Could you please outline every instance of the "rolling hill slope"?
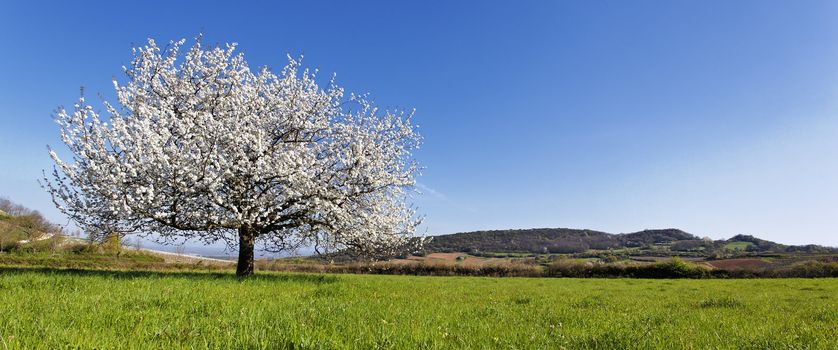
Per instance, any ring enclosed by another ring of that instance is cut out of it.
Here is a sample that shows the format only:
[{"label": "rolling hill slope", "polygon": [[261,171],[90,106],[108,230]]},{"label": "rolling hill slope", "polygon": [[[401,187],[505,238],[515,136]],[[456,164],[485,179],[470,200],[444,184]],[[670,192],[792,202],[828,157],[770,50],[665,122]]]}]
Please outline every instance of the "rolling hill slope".
[{"label": "rolling hill slope", "polygon": [[654,255],[691,255],[708,256],[719,251],[766,252],[778,253],[785,252],[813,252],[836,253],[838,249],[814,245],[798,246],[788,246],[746,235],[738,235],[726,240],[712,240],[696,236],[678,229],[650,229],[637,232],[615,234],[593,230],[562,228],[539,228],[533,229],[478,231],[436,236],[424,247],[429,252],[509,253],[552,254],[570,254],[594,251],[621,251],[627,253]]}]

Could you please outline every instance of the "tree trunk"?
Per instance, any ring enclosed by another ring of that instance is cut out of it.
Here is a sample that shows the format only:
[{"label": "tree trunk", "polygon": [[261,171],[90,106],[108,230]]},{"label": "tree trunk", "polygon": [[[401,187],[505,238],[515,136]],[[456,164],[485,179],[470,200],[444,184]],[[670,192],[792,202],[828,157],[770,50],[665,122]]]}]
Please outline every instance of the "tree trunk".
[{"label": "tree trunk", "polygon": [[249,227],[241,227],[239,230],[239,254],[236,275],[239,277],[246,277],[251,276],[254,272],[254,252],[255,230]]}]

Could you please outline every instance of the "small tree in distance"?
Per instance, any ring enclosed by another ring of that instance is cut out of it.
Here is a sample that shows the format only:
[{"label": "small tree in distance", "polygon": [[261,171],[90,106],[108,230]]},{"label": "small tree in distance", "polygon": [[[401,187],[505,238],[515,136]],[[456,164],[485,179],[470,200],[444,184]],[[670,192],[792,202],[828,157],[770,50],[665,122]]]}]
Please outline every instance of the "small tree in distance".
[{"label": "small tree in distance", "polygon": [[194,238],[206,243],[222,240],[239,248],[237,275],[246,276],[253,274],[254,247],[259,244],[268,251],[281,251],[306,246],[316,249],[343,249],[380,255],[410,242],[418,222],[414,210],[406,204],[418,169],[411,152],[419,146],[420,138],[410,120],[412,113],[379,110],[362,96],[348,95],[331,80],[323,89],[315,82],[316,72],[300,69],[300,61],[293,59],[276,75],[266,68],[253,73],[241,54],[234,53],[236,44],[204,49],[199,38],[187,52],[182,53],[183,39],[161,50],[151,38],[146,46],[135,49],[130,67],[124,67],[126,83],[114,82],[119,104],[104,103],[106,118],[86,103],[83,95],[72,112],[59,108],[56,117],[62,140],[72,153],[72,162],[63,161],[53,149],[48,150],[56,164],[50,176],[45,175],[42,184],[51,195],[57,207],[93,236],[114,233],[154,234],[163,242]]}]

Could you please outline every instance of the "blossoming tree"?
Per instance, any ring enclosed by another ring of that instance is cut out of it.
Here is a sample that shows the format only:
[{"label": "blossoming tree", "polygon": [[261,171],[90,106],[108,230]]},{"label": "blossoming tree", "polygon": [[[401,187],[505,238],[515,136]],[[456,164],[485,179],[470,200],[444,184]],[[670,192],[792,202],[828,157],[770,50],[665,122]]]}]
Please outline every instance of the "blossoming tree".
[{"label": "blossoming tree", "polygon": [[235,53],[235,44],[204,49],[198,39],[190,49],[183,48],[184,41],[174,42],[162,50],[151,38],[145,46],[135,49],[130,67],[124,67],[126,82],[114,81],[118,104],[103,103],[104,114],[96,111],[81,97],[73,111],[57,110],[56,118],[62,139],[72,155],[72,161],[63,161],[52,148],[49,152],[56,165],[42,183],[59,209],[93,236],[120,233],[152,234],[164,242],[194,237],[206,243],[222,240],[239,248],[237,276],[252,275],[256,244],[271,252],[308,246],[317,250],[346,249],[368,254],[388,253],[410,241],[418,222],[414,210],[406,203],[418,169],[412,154],[421,140],[410,120],[412,112],[382,111],[362,96],[348,95],[331,80],[325,88],[315,83],[316,73],[300,67],[300,61],[289,57],[289,64],[276,74],[265,68],[252,72],[241,53]]}]

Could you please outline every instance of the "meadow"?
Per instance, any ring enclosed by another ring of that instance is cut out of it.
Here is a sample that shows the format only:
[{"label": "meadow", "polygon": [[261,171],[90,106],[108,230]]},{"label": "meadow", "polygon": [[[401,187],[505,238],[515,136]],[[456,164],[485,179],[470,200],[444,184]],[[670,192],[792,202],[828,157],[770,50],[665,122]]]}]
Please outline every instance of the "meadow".
[{"label": "meadow", "polygon": [[838,349],[838,279],[610,279],[450,277],[331,274],[262,273],[243,281],[226,272],[163,272],[80,270],[22,267],[2,267],[0,271],[0,349],[41,348],[148,348],[346,349],[355,348],[444,349],[451,348],[552,349],[557,348],[646,349],[651,348],[782,349]]}]

